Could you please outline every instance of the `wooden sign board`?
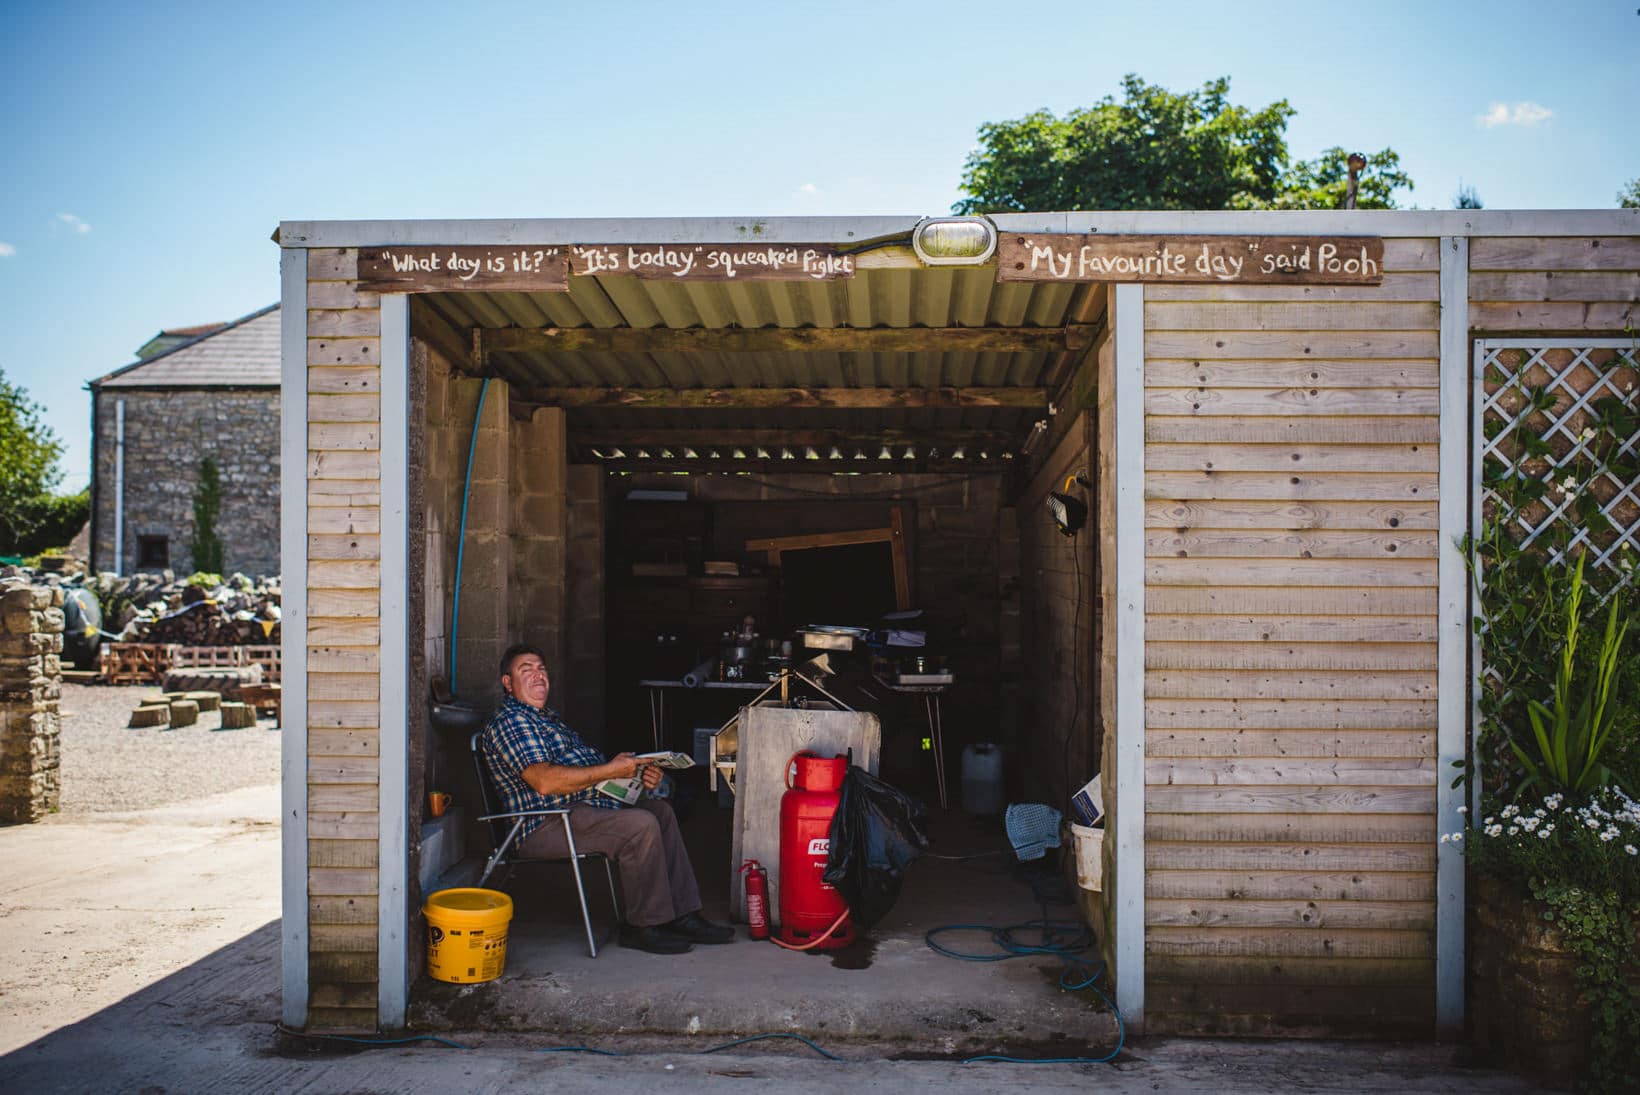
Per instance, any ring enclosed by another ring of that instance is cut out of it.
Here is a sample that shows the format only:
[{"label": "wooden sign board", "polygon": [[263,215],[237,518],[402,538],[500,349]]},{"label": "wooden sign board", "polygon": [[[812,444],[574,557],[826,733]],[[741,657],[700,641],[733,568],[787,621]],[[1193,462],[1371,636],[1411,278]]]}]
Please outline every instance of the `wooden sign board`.
[{"label": "wooden sign board", "polygon": [[726,244],[680,245],[655,244],[651,245],[586,245],[569,247],[570,267],[576,275],[622,274],[653,280],[724,281],[826,281],[852,277],[855,272],[855,258],[826,245],[802,244]]},{"label": "wooden sign board", "polygon": [[1379,237],[1253,236],[1157,236],[1074,234],[1004,235],[998,240],[998,281],[1045,282],[1102,282],[1369,285],[1382,284],[1384,245]]},{"label": "wooden sign board", "polygon": [[383,292],[410,293],[459,291],[567,292],[570,265],[561,247],[407,246],[360,249],[358,259],[359,288]]}]

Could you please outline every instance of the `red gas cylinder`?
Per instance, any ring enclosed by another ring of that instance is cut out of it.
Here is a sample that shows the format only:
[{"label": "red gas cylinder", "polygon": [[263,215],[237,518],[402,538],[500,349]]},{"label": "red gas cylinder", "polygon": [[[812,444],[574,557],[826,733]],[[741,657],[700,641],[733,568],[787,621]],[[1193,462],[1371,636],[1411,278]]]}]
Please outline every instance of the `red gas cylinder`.
[{"label": "red gas cylinder", "polygon": [[[788,789],[781,800],[780,821],[779,937],[790,945],[814,944],[817,949],[839,948],[855,941],[853,924],[846,919],[846,904],[836,889],[822,880],[829,858],[829,830],[840,800],[840,790],[849,764],[846,755],[826,759],[805,751],[794,755],[787,771]],[[845,921],[822,942],[813,943],[842,917]]]}]

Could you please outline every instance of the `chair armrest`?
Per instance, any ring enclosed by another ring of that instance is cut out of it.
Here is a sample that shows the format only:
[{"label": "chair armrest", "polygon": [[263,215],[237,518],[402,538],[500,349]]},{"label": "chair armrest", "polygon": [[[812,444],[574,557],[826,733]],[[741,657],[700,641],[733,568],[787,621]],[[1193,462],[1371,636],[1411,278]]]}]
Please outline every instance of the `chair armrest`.
[{"label": "chair armrest", "polygon": [[492,814],[480,816],[476,820],[483,821],[506,818],[563,816],[569,813],[569,809],[542,809]]}]

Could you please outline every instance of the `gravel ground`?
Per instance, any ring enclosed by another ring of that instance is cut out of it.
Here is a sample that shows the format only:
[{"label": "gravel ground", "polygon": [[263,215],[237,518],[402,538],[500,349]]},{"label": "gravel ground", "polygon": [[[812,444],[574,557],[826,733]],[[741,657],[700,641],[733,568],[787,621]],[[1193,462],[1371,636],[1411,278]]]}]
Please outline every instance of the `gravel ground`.
[{"label": "gravel ground", "polygon": [[220,732],[218,712],[201,712],[196,725],[175,729],[127,728],[129,717],[141,698],[159,694],[158,686],[62,685],[60,750],[62,781],[60,811],[63,815],[130,811],[163,804],[189,801],[213,794],[248,787],[278,783],[281,734],[274,719],[264,717],[255,728]]}]

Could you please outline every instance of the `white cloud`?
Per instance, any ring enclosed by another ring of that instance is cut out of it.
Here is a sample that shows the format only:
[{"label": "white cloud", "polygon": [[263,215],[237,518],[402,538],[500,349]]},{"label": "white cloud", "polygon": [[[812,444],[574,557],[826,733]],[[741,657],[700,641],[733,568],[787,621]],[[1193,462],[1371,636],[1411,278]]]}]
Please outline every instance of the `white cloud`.
[{"label": "white cloud", "polygon": [[91,232],[91,226],[73,213],[59,213],[56,218],[62,223],[77,233],[83,234]]},{"label": "white cloud", "polygon": [[805,182],[798,187],[798,193],[806,195],[813,195],[819,193],[819,188],[813,182]]},{"label": "white cloud", "polygon": [[1502,125],[1534,126],[1550,118],[1553,112],[1548,108],[1531,101],[1519,101],[1512,105],[1504,102],[1493,102],[1485,113],[1477,117],[1478,123],[1487,128],[1491,128]]},{"label": "white cloud", "polygon": [[14,245],[4,242],[0,242],[0,257],[13,257],[16,253],[16,249]]}]

